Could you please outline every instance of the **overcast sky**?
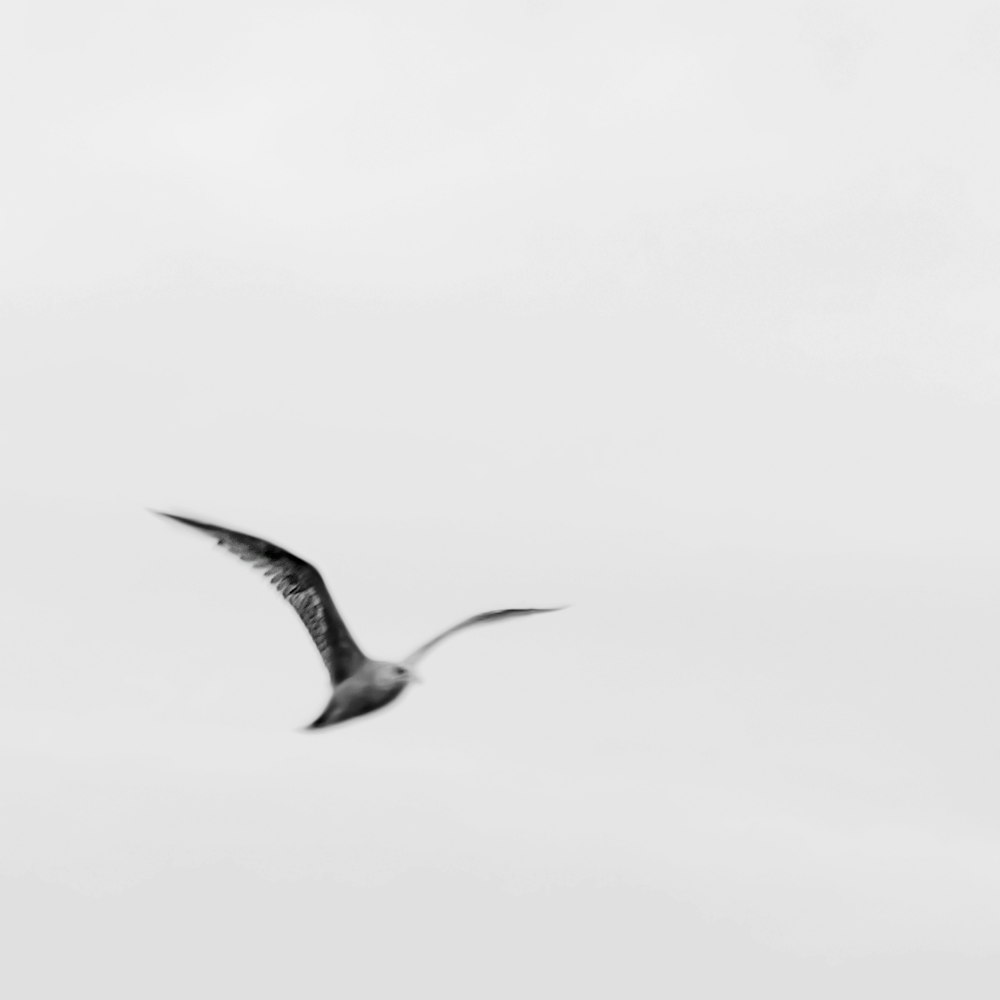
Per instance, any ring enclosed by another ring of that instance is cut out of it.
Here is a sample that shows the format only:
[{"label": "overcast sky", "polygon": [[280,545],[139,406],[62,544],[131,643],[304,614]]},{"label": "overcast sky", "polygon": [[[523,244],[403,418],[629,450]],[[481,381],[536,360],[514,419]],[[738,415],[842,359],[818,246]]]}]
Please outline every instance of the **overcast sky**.
[{"label": "overcast sky", "polygon": [[[0,387],[5,565],[0,640],[0,888],[5,996],[456,998],[994,998],[1000,985],[1000,448],[1000,12],[981,2],[566,3],[50,2],[7,12],[0,38],[4,156],[0,168]],[[568,603],[571,610],[467,633],[434,652],[420,685],[383,713],[315,735],[299,731],[326,703],[325,671],[295,615],[251,571],[196,534],[150,517],[147,506],[200,516],[268,537],[317,563],[360,645],[376,657],[400,656],[452,621],[487,608]]]}]

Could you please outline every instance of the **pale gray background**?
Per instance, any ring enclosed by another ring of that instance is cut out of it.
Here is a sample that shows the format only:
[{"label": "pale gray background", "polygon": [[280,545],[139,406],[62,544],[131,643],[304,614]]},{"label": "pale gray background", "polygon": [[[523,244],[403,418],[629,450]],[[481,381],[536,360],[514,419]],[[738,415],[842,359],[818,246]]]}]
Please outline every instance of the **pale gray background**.
[{"label": "pale gray background", "polygon": [[[115,2],[19,4],[0,31],[2,80],[3,578],[0,687],[0,984],[6,997],[182,997],[995,997],[1000,986],[1000,447],[1000,15],[991,3],[379,3]],[[202,538],[148,516],[147,504],[211,518],[268,536],[317,562],[362,644],[375,655],[396,656],[461,616],[500,605],[571,602],[572,610],[461,636],[426,663],[427,682],[385,713],[314,737],[297,732],[325,703],[325,675],[304,631],[264,582]]]}]

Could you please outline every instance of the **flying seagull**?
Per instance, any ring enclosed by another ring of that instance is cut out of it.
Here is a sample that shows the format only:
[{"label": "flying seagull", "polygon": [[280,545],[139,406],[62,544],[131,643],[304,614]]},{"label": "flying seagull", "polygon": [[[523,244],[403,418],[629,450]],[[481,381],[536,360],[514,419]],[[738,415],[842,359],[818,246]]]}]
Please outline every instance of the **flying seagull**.
[{"label": "flying seagull", "polygon": [[373,660],[361,651],[337,610],[321,575],[311,564],[266,540],[219,526],[164,512],[152,512],[199,530],[215,538],[218,544],[261,570],[295,610],[318,649],[335,689],[325,710],[307,729],[321,729],[382,708],[398,697],[411,681],[420,679],[415,674],[416,665],[443,640],[471,626],[511,617],[556,611],[562,608],[520,608],[484,612],[468,618],[430,639],[399,663]]}]

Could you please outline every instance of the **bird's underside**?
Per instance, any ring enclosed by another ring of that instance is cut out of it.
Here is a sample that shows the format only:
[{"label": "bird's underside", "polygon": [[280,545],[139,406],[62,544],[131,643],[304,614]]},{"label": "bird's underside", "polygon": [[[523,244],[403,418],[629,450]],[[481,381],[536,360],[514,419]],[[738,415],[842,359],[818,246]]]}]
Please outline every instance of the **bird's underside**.
[{"label": "bird's underside", "polygon": [[334,692],[324,712],[307,728],[316,729],[332,726],[384,707],[397,698],[414,678],[416,664],[442,641],[467,628],[506,618],[555,611],[559,608],[520,608],[486,612],[467,618],[429,640],[398,664],[372,660],[362,652],[345,625],[318,570],[303,559],[263,539],[197,520],[163,512],[154,512],[210,535],[224,548],[260,569],[297,613],[317,648],[330,677]]}]

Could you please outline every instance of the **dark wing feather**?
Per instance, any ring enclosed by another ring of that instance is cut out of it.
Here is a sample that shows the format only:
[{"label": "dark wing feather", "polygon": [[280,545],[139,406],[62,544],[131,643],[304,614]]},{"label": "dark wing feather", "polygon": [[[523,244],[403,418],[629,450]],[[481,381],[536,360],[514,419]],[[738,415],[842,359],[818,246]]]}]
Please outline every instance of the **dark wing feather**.
[{"label": "dark wing feather", "polygon": [[421,646],[408,656],[403,662],[406,667],[413,667],[428,653],[437,645],[452,635],[469,627],[510,617],[523,616],[562,610],[562,607],[534,609],[530,608],[501,610],[481,613],[468,618],[439,634]]},{"label": "dark wing feather", "polygon": [[297,613],[317,647],[335,685],[347,679],[363,665],[366,659],[351,636],[337,610],[320,574],[312,565],[291,553],[265,540],[219,526],[180,516],[156,511],[161,515],[204,532],[217,539],[219,545],[260,569]]}]

